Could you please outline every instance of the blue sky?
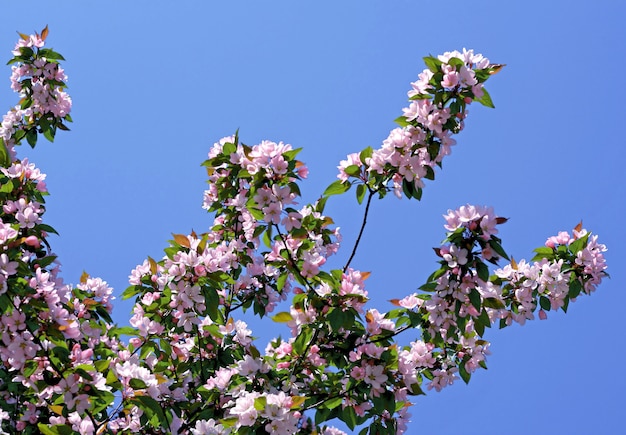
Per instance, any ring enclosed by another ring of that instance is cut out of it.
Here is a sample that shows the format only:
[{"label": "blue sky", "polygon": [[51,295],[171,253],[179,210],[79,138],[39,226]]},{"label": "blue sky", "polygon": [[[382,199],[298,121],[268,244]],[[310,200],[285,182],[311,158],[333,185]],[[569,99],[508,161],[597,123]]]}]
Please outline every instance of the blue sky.
[{"label": "blue sky", "polygon": [[[459,382],[447,390],[416,399],[411,433],[536,434],[618,433],[623,430],[626,378],[623,368],[626,351],[621,306],[626,256],[621,250],[626,242],[621,220],[625,212],[624,73],[626,54],[626,7],[621,2],[541,1],[514,2],[350,1],[335,2],[253,1],[211,2],[192,1],[168,2],[142,0],[130,2],[33,2],[0,15],[0,48],[8,61],[19,31],[28,33],[50,25],[49,45],[63,53],[74,103],[72,133],[60,133],[54,144],[43,142],[34,152],[21,148],[48,175],[49,197],[47,219],[62,235],[52,240],[68,282],[77,282],[83,270],[107,280],[121,294],[131,269],[148,255],[159,258],[171,233],[202,232],[212,221],[200,207],[205,181],[201,164],[213,142],[239,129],[242,140],[251,145],[263,139],[280,140],[305,148],[300,155],[312,171],[302,190],[307,200],[314,200],[335,177],[337,164],[349,153],[381,144],[405,104],[409,84],[423,68],[422,56],[468,47],[507,67],[487,84],[497,109],[472,106],[466,128],[435,182],[428,183],[421,203],[389,198],[374,204],[362,246],[352,266],[373,272],[367,283],[373,306],[389,308],[386,300],[413,292],[437,266],[431,249],[444,238],[442,213],[466,203],[493,205],[499,215],[511,218],[501,231],[505,249],[517,259],[532,257],[531,251],[560,230],[571,230],[580,220],[607,245],[610,279],[591,297],[581,297],[566,314],[550,313],[548,319],[489,333],[492,355],[488,360],[489,370],[476,374],[468,387]],[[328,212],[343,231],[345,244],[339,260],[348,258],[362,212],[351,195],[329,201]],[[16,96],[9,90],[9,67],[4,68],[0,99],[5,109],[15,104]],[[125,323],[130,306],[120,303],[116,319]],[[254,334],[265,337],[275,325],[259,324]]]}]

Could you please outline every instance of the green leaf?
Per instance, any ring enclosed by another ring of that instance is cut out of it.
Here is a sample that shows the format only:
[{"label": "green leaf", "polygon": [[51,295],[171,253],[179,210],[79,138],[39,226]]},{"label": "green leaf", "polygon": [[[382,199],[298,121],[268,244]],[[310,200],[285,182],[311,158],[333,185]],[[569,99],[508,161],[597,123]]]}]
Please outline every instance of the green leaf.
[{"label": "green leaf", "polygon": [[23,110],[24,110],[30,107],[33,103],[32,98],[28,97],[25,98],[21,100],[20,108]]},{"label": "green leaf", "polygon": [[441,268],[432,273],[429,277],[428,280],[429,283],[432,282],[436,281],[438,278],[446,274],[448,270],[446,267],[441,267]]},{"label": "green leaf", "polygon": [[294,351],[297,355],[302,355],[309,345],[311,339],[313,335],[313,329],[307,328],[302,330],[295,340],[292,346]]},{"label": "green leaf", "polygon": [[364,184],[360,184],[357,186],[356,193],[356,197],[359,204],[362,204],[364,198],[367,191],[366,187]]},{"label": "green leaf", "polygon": [[349,175],[354,177],[358,177],[360,175],[361,171],[361,167],[357,165],[351,165],[345,168],[345,173]]},{"label": "green leaf", "polygon": [[478,275],[481,280],[485,282],[488,282],[489,278],[489,269],[487,265],[486,265],[481,261],[476,260],[476,267]]},{"label": "green leaf", "polygon": [[346,319],[343,311],[339,308],[331,308],[328,312],[326,318],[329,322],[333,331],[337,331],[343,326]]},{"label": "green leaf", "polygon": [[487,314],[487,310],[483,309],[480,313],[480,317],[479,315],[474,321],[476,325],[480,325],[483,327],[482,331],[478,334],[482,337],[485,332],[485,328],[491,328],[491,319],[489,319],[489,314]]},{"label": "green leaf", "polygon": [[462,60],[456,57],[451,57],[447,62],[447,64],[453,66],[458,67],[466,65],[464,64],[466,63]]},{"label": "green leaf", "polygon": [[290,182],[292,183],[288,183],[289,191],[290,189],[291,193],[298,195],[296,196],[301,196],[301,192],[299,186],[296,182]]},{"label": "green leaf", "polygon": [[549,259],[553,259],[554,257],[554,251],[552,248],[548,247],[540,247],[535,249],[534,248],[534,252],[537,254],[533,257],[532,261],[536,261],[540,260],[544,258]]},{"label": "green leaf", "polygon": [[134,286],[130,286],[122,293],[121,297],[123,301],[130,298],[135,295],[140,293],[143,291],[143,287],[139,285],[132,285]]},{"label": "green leaf", "polygon": [[541,297],[540,295],[539,301],[541,308],[547,311],[548,311],[551,309],[551,305],[550,301],[548,297],[542,295]]},{"label": "green leaf", "polygon": [[30,146],[34,148],[37,142],[37,133],[36,129],[32,128],[27,132],[26,137],[26,138]]},{"label": "green leaf", "polygon": [[510,260],[508,256],[499,242],[495,241],[497,240],[490,239],[489,242],[489,246],[501,257],[507,260]]},{"label": "green leaf", "polygon": [[103,319],[109,324],[113,323],[112,319],[110,315],[105,307],[99,304],[95,308],[95,312]]},{"label": "green leaf", "polygon": [[368,146],[368,147],[361,151],[361,152],[359,155],[359,159],[364,165],[366,161],[366,160],[372,156],[373,154],[373,148],[370,146]]},{"label": "green leaf", "polygon": [[205,297],[207,310],[209,316],[213,321],[217,321],[220,319],[219,312],[219,296],[214,288],[205,288],[204,293],[203,291]]},{"label": "green leaf", "polygon": [[410,394],[413,395],[425,395],[425,394],[419,385],[420,384],[414,383],[416,384],[412,384],[410,388]]},{"label": "green leaf", "polygon": [[426,173],[424,177],[425,178],[430,180],[434,180],[435,178],[435,173],[432,167],[430,166],[424,166]]},{"label": "green leaf", "polygon": [[267,405],[267,397],[265,396],[261,396],[254,399],[254,406],[255,410],[260,411],[264,411]]},{"label": "green leaf", "polygon": [[338,415],[337,412],[325,407],[320,407],[316,409],[315,414],[315,424],[318,425],[324,422],[333,418],[334,418],[334,416]]},{"label": "green leaf", "polygon": [[271,249],[272,248],[271,233],[271,226],[268,225],[267,230],[263,233],[262,238],[264,245]]},{"label": "green leaf", "polygon": [[220,424],[221,424],[226,428],[230,428],[234,426],[238,423],[239,419],[239,418],[235,416],[235,417],[224,418],[219,420]]},{"label": "green leaf", "polygon": [[280,312],[270,318],[276,322],[281,323],[286,323],[292,321],[293,319],[292,315],[288,312]]},{"label": "green leaf", "polygon": [[162,408],[156,400],[151,397],[147,396],[135,396],[130,400],[137,406],[144,411],[148,418],[152,418],[153,416],[157,416],[160,422],[166,423],[166,418]]},{"label": "green leaf", "polygon": [[328,409],[332,409],[336,408],[342,404],[344,400],[343,397],[336,397],[328,400],[324,402],[322,406]]},{"label": "green leaf", "polygon": [[11,179],[8,180],[0,186],[0,193],[11,193],[14,189],[15,187]]},{"label": "green leaf", "polygon": [[346,423],[346,425],[351,429],[349,430],[354,430],[357,424],[357,417],[354,408],[351,406],[347,406],[349,407],[344,408],[341,413],[340,412],[339,418]]},{"label": "green leaf", "polygon": [[9,309],[13,307],[13,304],[11,299],[6,292],[5,294],[0,295],[0,313],[7,313]]},{"label": "green leaf", "polygon": [[424,61],[429,70],[435,73],[439,72],[442,64],[442,62],[438,59],[432,56],[428,56],[423,58]]},{"label": "green leaf", "polygon": [[569,287],[568,295],[570,298],[574,298],[578,297],[583,289],[581,282],[574,276],[572,281],[570,282]]},{"label": "green leaf", "polygon": [[586,247],[588,239],[591,233],[587,233],[586,235],[581,238],[578,239],[571,243],[569,246],[570,251],[574,254],[576,254],[580,251]]},{"label": "green leaf", "polygon": [[1,137],[0,140],[0,165],[5,168],[10,166],[11,162],[11,160],[7,149],[4,141]]},{"label": "green leaf", "polygon": [[401,116],[397,118],[393,121],[401,127],[406,127],[412,124],[409,123],[406,118],[407,117]]},{"label": "green leaf", "polygon": [[75,433],[70,426],[64,425],[56,425],[52,426],[42,423],[38,423],[37,425],[40,432],[45,435],[71,435]]},{"label": "green leaf", "polygon": [[[256,220],[261,221],[264,219],[264,215],[262,211],[256,207],[254,206],[250,206],[250,204],[249,203],[247,208],[250,213]],[[251,199],[248,203],[252,202],[253,205],[254,203],[251,197]]]},{"label": "green leaf", "polygon": [[55,261],[57,257],[53,255],[49,255],[51,256],[46,256],[39,259],[34,262],[42,268],[45,268],[51,264]]},{"label": "green leaf", "polygon": [[345,192],[350,189],[351,185],[349,181],[342,182],[341,180],[337,180],[329,185],[322,195],[327,197],[333,195],[341,194]]},{"label": "green leaf", "polygon": [[49,60],[65,60],[63,56],[60,54],[50,49],[43,48],[39,50],[39,56],[44,57]]},{"label": "green leaf", "polygon": [[474,100],[478,102],[487,107],[494,108],[496,108],[495,107],[489,94],[485,88],[483,88],[483,94],[481,98],[476,98],[475,96]]},{"label": "green leaf", "polygon": [[45,138],[49,140],[50,142],[54,142],[55,131],[53,127],[51,125],[47,125],[42,131]]},{"label": "green leaf", "polygon": [[430,283],[423,284],[423,285],[419,287],[419,289],[428,292],[432,292],[436,291],[438,284],[437,282],[428,282]]},{"label": "green leaf", "polygon": [[408,99],[412,101],[415,100],[429,99],[432,98],[432,95],[427,93],[428,94],[415,94]]},{"label": "green leaf", "polygon": [[477,310],[481,310],[481,298],[480,294],[476,288],[473,288],[468,295],[471,303],[473,307]]},{"label": "green leaf", "polygon": [[135,390],[139,390],[147,388],[146,384],[143,380],[135,378],[131,378],[129,382],[129,386]]},{"label": "green leaf", "polygon": [[421,200],[422,196],[422,192],[423,192],[422,188],[416,188],[413,194],[413,198],[414,198],[419,201]]},{"label": "green leaf", "polygon": [[97,390],[98,392],[98,400],[94,401],[93,409],[91,411],[92,415],[96,414],[103,410],[107,408],[112,404],[116,397],[112,393],[105,391]]},{"label": "green leaf", "polygon": [[415,186],[413,182],[410,182],[405,179],[403,179],[402,186],[403,192],[408,199],[410,199],[414,197],[415,191]]},{"label": "green leaf", "polygon": [[33,57],[34,53],[34,51],[29,47],[25,47],[23,46],[18,49],[19,52],[20,50],[20,56],[24,58],[29,58]]},{"label": "green leaf", "polygon": [[229,143],[224,144],[222,151],[222,154],[228,156],[232,155],[231,154],[236,152],[237,148],[235,144],[229,142]]},{"label": "green leaf", "polygon": [[37,227],[39,230],[47,232],[47,233],[56,234],[58,235],[58,233],[54,228],[49,225],[45,224],[39,224]]},{"label": "green leaf", "polygon": [[[485,327],[485,326],[484,322],[480,321],[476,321],[474,325],[474,328],[477,334],[481,337],[484,335]],[[479,317],[477,320],[478,320],[481,318]],[[484,309],[483,312],[485,312]]]},{"label": "green leaf", "polygon": [[24,366],[22,373],[24,377],[29,377],[37,370],[39,366],[37,361],[30,360],[30,361],[27,360]]},{"label": "green leaf", "polygon": [[283,153],[283,157],[287,160],[293,160],[296,156],[302,149],[302,147],[299,148],[290,150]]},{"label": "green leaf", "polygon": [[328,197],[324,196],[321,197],[321,198],[317,200],[315,207],[315,211],[320,212],[318,213],[323,213]]},{"label": "green leaf", "polygon": [[487,298],[483,299],[483,306],[488,307],[486,308],[500,309],[504,309],[505,305],[499,300],[495,298]]},{"label": "green leaf", "polygon": [[458,367],[459,369],[459,373],[463,381],[467,384],[468,384],[471,378],[471,374],[467,371],[465,367],[466,363],[465,358],[463,361],[459,363]]}]

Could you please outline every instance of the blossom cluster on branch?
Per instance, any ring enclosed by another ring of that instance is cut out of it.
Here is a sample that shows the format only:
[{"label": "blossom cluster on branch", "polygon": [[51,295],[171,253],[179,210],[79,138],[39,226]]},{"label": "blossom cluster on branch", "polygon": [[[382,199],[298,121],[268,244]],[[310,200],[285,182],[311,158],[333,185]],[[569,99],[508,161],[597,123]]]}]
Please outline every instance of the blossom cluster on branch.
[{"label": "blossom cluster on branch", "polygon": [[[197,434],[342,434],[331,422],[339,419],[352,430],[361,425],[361,434],[403,433],[408,427],[412,397],[449,386],[459,377],[467,383],[475,370],[485,366],[490,344],[483,338],[486,328],[524,322],[557,309],[566,310],[575,297],[593,292],[605,276],[604,245],[580,226],[550,238],[530,262],[509,259],[499,239],[497,226],[506,222],[489,207],[466,205],[445,215],[446,239],[435,251],[439,267],[415,293],[391,301],[396,307],[385,313],[369,306],[365,283],[370,274],[351,267],[373,197],[393,193],[420,200],[425,179],[433,179],[467,117],[467,106],[475,102],[494,107],[483,84],[502,67],[468,50],[424,58],[428,67],[411,86],[409,105],[379,150],[368,148],[340,163],[338,178],[314,204],[299,205],[300,184],[309,171],[297,157],[300,150],[281,142],[266,141],[248,147],[235,135],[220,140],[210,150],[205,164],[209,183],[202,206],[214,216],[207,233],[174,234],[160,261],[149,257],[132,271],[123,298],[136,298],[129,327],[119,327],[112,322],[112,290],[105,281],[84,274],[75,288],[64,283],[47,238],[55,230],[44,223],[46,178],[32,163],[17,158],[14,148],[25,138],[33,147],[39,133],[51,140],[70,118],[71,100],[65,92],[65,75],[58,63],[63,57],[44,46],[48,31],[38,34],[22,36],[13,53],[12,88],[21,95],[21,102],[4,116],[0,133],[3,159],[0,180],[0,433],[89,434],[164,433]],[[328,198],[354,187],[359,204],[367,197],[361,232],[343,269],[327,269],[327,258],[338,253],[342,236],[324,211]],[[246,311],[283,325],[286,337],[277,336],[263,349],[258,348],[248,325],[237,316]],[[412,342],[403,346],[396,340],[403,332]],[[509,263],[490,272],[503,259]]]}]

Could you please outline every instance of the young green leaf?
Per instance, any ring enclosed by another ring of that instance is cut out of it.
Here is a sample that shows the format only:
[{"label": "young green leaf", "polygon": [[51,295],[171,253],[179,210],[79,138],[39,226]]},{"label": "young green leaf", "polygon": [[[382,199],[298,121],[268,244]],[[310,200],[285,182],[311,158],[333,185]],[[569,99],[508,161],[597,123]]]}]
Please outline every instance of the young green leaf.
[{"label": "young green leaf", "polygon": [[342,182],[341,180],[337,180],[330,184],[326,189],[322,195],[328,197],[328,196],[340,194],[344,193],[350,189],[351,185],[349,181]]}]

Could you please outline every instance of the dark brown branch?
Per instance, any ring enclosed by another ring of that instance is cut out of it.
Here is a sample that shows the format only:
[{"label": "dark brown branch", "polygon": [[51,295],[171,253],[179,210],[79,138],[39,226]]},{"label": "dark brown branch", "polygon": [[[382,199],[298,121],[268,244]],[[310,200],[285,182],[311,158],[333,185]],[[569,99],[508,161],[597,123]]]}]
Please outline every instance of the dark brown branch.
[{"label": "dark brown branch", "polygon": [[367,222],[367,218],[371,201],[375,192],[375,191],[368,188],[369,192],[362,223],[359,233],[351,254],[347,262],[343,268],[344,273],[348,268],[355,255],[357,250]]}]

